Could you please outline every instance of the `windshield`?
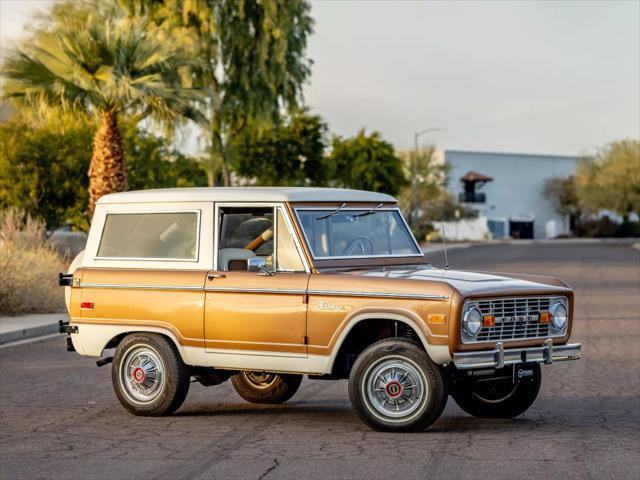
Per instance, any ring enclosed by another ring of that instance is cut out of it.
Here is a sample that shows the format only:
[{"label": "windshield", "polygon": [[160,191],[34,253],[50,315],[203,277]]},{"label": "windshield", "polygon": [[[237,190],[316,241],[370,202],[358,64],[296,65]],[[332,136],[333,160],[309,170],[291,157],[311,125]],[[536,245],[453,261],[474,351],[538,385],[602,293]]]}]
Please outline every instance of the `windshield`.
[{"label": "windshield", "polygon": [[397,209],[361,208],[348,208],[344,206],[335,208],[297,208],[296,212],[306,240],[314,258],[318,259],[387,256],[422,256],[421,252]]}]

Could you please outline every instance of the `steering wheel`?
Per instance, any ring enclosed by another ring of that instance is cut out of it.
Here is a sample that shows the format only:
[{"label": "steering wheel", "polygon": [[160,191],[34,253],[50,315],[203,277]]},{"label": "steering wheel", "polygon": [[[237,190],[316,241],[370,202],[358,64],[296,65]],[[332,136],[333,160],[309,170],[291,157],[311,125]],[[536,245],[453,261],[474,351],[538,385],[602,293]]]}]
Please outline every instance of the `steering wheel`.
[{"label": "steering wheel", "polygon": [[351,240],[347,245],[344,250],[343,255],[348,256],[355,256],[360,252],[361,255],[372,255],[375,247],[372,241],[368,237],[364,236],[358,236]]},{"label": "steering wheel", "polygon": [[246,245],[245,245],[244,249],[254,251],[258,249],[262,245],[272,238],[274,232],[272,228],[268,228]]}]

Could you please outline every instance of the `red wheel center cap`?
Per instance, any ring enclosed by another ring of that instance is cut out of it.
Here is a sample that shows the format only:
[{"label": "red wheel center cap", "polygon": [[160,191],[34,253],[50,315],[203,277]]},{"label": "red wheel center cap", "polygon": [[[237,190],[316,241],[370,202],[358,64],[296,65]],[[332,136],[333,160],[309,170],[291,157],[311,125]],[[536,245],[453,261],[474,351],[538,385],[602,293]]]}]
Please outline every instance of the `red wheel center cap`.
[{"label": "red wheel center cap", "polygon": [[139,383],[143,382],[145,378],[145,374],[144,370],[140,367],[136,367],[133,371],[132,374],[133,380]]},{"label": "red wheel center cap", "polygon": [[401,384],[396,380],[390,380],[385,386],[385,390],[388,397],[393,398],[397,398],[401,396],[403,392],[403,388]]}]

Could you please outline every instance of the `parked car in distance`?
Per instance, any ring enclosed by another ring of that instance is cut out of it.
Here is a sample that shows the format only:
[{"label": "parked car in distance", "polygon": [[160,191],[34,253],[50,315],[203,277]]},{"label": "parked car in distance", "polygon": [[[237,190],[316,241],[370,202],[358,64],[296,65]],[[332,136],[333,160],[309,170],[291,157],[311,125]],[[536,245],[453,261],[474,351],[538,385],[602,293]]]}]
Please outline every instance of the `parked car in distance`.
[{"label": "parked car in distance", "polygon": [[126,410],[136,415],[169,415],[183,404],[192,378],[209,387],[230,379],[239,395],[250,402],[281,403],[293,397],[304,375],[317,380],[348,379],[349,398],[359,418],[373,429],[389,431],[421,431],[438,419],[450,395],[469,415],[504,418],[518,416],[533,404],[541,384],[541,364],[580,358],[580,344],[567,343],[571,332],[574,295],[568,285],[554,277],[494,275],[434,268],[429,264],[407,226],[393,196],[346,189],[292,188],[192,188],[128,192],[108,195],[98,200],[86,247],[59,282],[66,287],[70,321],[60,329],[69,335],[68,346],[80,354],[101,357],[97,365],[111,363],[114,392]]}]

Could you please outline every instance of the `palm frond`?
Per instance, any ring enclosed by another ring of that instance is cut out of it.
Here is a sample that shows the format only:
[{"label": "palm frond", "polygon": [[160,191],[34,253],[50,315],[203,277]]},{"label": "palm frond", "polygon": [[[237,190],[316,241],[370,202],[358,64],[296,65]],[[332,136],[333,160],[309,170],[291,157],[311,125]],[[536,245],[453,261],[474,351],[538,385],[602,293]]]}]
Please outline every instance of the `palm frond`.
[{"label": "palm frond", "polygon": [[198,118],[198,107],[202,102],[201,91],[184,87],[179,71],[193,62],[183,55],[174,42],[152,22],[144,17],[126,15],[124,10],[117,11],[97,8],[94,12],[84,12],[65,22],[59,22],[54,28],[36,33],[28,49],[13,52],[3,66],[5,84],[2,97],[22,98],[24,102],[36,108],[61,108],[67,110],[79,110],[92,113],[110,110],[137,117],[150,116],[155,122],[174,124],[182,117]]}]

